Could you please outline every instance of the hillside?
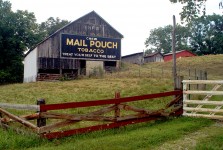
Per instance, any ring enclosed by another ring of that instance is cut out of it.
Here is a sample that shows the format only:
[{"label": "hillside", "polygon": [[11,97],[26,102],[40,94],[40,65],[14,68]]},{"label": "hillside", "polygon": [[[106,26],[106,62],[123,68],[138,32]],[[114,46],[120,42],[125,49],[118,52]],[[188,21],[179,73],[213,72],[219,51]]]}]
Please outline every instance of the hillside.
[{"label": "hillside", "polygon": [[[122,70],[89,78],[87,77],[71,81],[55,82],[44,82],[4,85],[0,87],[0,102],[8,103],[29,104],[35,104],[37,99],[44,98],[47,103],[53,103],[77,101],[99,100],[102,99],[113,98],[116,91],[120,92],[122,97],[161,92],[173,90],[173,86],[171,74],[172,62],[153,63],[145,64],[141,66],[128,64],[122,64]],[[23,149],[27,148],[34,149],[114,149],[158,149],[163,147],[161,145],[170,143],[174,146],[174,141],[181,140],[195,132],[206,132],[212,129],[213,134],[208,134],[202,137],[196,139],[199,147],[197,147],[202,149],[203,143],[208,142],[204,140],[208,137],[210,142],[213,139],[221,139],[223,134],[222,128],[218,128],[213,121],[202,119],[198,119],[181,117],[177,119],[171,119],[164,121],[159,121],[156,123],[144,123],[123,128],[105,131],[96,132],[84,135],[75,136],[53,141],[47,141],[39,139],[34,136],[27,138],[27,136],[17,135],[12,132],[7,132],[0,130],[0,149]],[[199,70],[205,70],[208,74],[208,79],[222,79],[223,75],[223,55],[210,55],[206,56],[177,59],[178,73],[180,75],[184,75],[187,79],[189,68],[191,76],[195,74],[195,68],[198,75]],[[140,103],[136,105],[144,107],[148,107],[151,109],[155,109],[163,107],[170,99],[163,99],[149,103]],[[196,148],[197,144],[191,148]],[[77,113],[87,110],[84,109]],[[218,142],[216,146],[220,146]],[[183,147],[189,145],[182,145]]]}]

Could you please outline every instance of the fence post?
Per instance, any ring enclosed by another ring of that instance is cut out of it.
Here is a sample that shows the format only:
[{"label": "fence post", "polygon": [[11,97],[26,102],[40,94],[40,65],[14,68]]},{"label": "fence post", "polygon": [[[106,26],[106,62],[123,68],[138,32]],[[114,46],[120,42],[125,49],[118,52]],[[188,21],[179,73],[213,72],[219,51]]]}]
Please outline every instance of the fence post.
[{"label": "fence post", "polygon": [[[191,75],[190,71],[190,67],[189,69],[189,79],[187,80],[191,80],[191,76],[190,75]],[[188,84],[188,90],[191,90],[191,86],[192,85]],[[188,96],[189,100],[190,98],[190,93]]]},{"label": "fence post", "polygon": [[[42,118],[40,116],[37,120],[37,127],[47,126],[46,125],[46,118]],[[45,105],[45,100],[44,99],[41,99],[37,100],[37,105]],[[40,111],[37,111],[37,113],[41,113],[41,109]]]},{"label": "fence post", "polygon": [[195,67],[195,80],[197,80],[197,71]]},{"label": "fence post", "polygon": [[[188,100],[188,94],[183,93],[183,115],[187,113],[186,112],[184,109],[186,106],[187,108],[187,104],[184,103],[185,100]],[[183,91],[187,91],[188,89],[187,88],[187,83],[183,83]],[[191,84],[189,83],[188,83],[189,86]],[[189,99],[190,101],[190,98]]]},{"label": "fence post", "polygon": [[[117,102],[115,105],[115,118],[117,122],[117,118],[120,117],[120,113],[119,104],[121,104]],[[115,98],[118,102],[118,100],[120,97],[120,92],[115,92]]]},{"label": "fence post", "polygon": [[183,88],[183,83],[182,85],[183,77],[184,76],[177,76],[176,81],[176,89],[174,90],[182,90]]},{"label": "fence post", "polygon": [[[183,85],[182,80],[183,82],[183,76],[177,76],[176,79],[176,88],[173,90],[183,90]],[[183,102],[183,99],[181,99],[178,101],[179,102],[174,105],[175,107],[182,106]],[[179,96],[177,95],[175,95],[174,98],[175,99]]]},{"label": "fence post", "polygon": [[205,71],[204,74],[204,80],[205,80],[209,79],[207,77],[207,71]]},{"label": "fence post", "polygon": [[162,69],[162,79],[164,74],[163,66]]}]

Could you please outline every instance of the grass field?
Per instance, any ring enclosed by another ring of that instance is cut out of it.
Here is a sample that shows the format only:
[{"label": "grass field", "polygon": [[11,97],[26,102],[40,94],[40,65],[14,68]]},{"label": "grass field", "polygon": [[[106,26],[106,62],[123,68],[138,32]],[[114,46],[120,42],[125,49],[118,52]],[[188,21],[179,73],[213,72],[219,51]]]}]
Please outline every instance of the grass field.
[{"label": "grass field", "polygon": [[[0,149],[86,149],[169,149],[176,149],[180,146],[184,148],[197,149],[223,149],[222,139],[223,129],[222,125],[216,125],[215,121],[200,119],[182,117],[178,118],[171,118],[167,120],[147,123],[143,123],[115,129],[74,136],[51,141],[44,140],[32,135],[18,135],[11,131],[3,131],[0,127]],[[55,82],[43,82],[20,84],[13,84],[0,86],[0,102],[8,103],[29,104],[35,104],[37,99],[44,98],[48,104],[51,103],[55,103],[77,101],[100,100],[101,99],[114,98],[114,94],[117,90],[121,93],[121,97],[130,96],[169,91],[173,89],[173,85],[171,77],[171,68],[172,62],[166,63],[151,63],[140,66],[136,65],[124,65],[124,69],[122,71],[111,74],[104,74],[103,77],[85,78],[71,81]],[[208,71],[208,79],[222,79],[223,75],[223,70],[218,68],[223,68],[223,55],[208,55],[210,56],[205,56],[182,59],[177,60],[178,67],[181,67],[180,75],[188,75],[188,69],[200,69]],[[135,105],[151,109],[156,109],[162,107],[170,99],[160,99],[152,102],[145,106],[145,103],[140,103]],[[186,140],[184,139],[191,136],[194,141]],[[85,108],[82,112],[88,111]]]}]

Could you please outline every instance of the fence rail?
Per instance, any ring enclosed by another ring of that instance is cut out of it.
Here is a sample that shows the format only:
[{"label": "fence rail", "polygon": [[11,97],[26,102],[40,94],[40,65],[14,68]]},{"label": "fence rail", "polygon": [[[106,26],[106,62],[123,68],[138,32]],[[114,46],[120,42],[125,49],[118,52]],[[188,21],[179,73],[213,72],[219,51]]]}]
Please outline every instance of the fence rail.
[{"label": "fence rail", "polygon": [[[45,103],[42,99],[38,101],[37,105],[24,105],[0,103],[0,126],[5,127],[9,127],[14,123],[18,123],[31,130],[42,137],[49,138],[47,139],[57,138],[93,131],[114,128],[131,124],[165,118],[169,116],[177,116],[181,115],[183,111],[182,106],[180,102],[182,99],[182,90],[176,90],[174,91],[137,96],[129,97],[125,97],[121,98],[119,93],[115,93],[115,98],[111,99],[101,100],[88,101],[84,102],[76,102],[56,104],[43,104]],[[135,102],[143,100],[152,100],[158,98],[166,97],[168,96],[174,96],[174,99],[167,104],[164,108],[156,110],[151,110],[132,106],[127,102]],[[72,112],[71,114],[66,111],[62,113],[57,110],[66,109],[71,109],[85,107],[90,108],[88,107],[103,106],[105,107],[95,109],[91,112],[79,114],[80,113],[75,114]],[[30,110],[39,111],[32,114],[20,116],[15,115],[6,110],[2,109],[4,108]],[[99,123],[95,125],[80,128],[72,129],[72,126],[82,121],[91,121]],[[46,125],[46,118],[51,123]],[[36,119],[37,121],[37,125],[33,124]],[[130,112],[132,113],[122,113],[123,112]]]},{"label": "fence rail", "polygon": [[16,104],[4,103],[0,103],[0,107],[3,108],[13,109],[22,110],[29,110],[40,111],[40,106],[36,105],[32,105],[22,104]]},{"label": "fence rail", "polygon": [[[183,83],[183,114],[184,116],[199,117],[214,119],[218,119],[223,120],[223,97],[222,99],[223,93],[223,80],[184,80]],[[204,87],[207,90],[190,90],[190,88],[189,88],[191,84],[204,85],[208,85]],[[198,97],[199,98],[201,99],[199,101]],[[200,97],[203,96],[205,97]]]}]

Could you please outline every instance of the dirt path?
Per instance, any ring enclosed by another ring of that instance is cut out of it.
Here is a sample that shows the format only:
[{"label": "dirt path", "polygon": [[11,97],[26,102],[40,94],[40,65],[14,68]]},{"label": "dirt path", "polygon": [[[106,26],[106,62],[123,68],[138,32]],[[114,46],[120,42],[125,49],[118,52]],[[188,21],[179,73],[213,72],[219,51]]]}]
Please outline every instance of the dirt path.
[{"label": "dirt path", "polygon": [[186,135],[179,139],[174,141],[170,141],[165,143],[156,149],[159,150],[190,150],[195,149],[196,145],[199,140],[204,139],[208,137],[212,136],[216,134],[221,130],[223,133],[223,122],[216,122],[216,123],[208,127],[205,127],[193,133],[189,134]]}]

